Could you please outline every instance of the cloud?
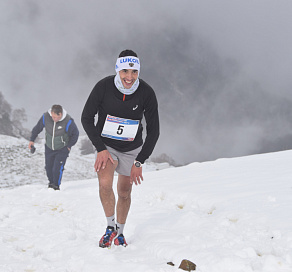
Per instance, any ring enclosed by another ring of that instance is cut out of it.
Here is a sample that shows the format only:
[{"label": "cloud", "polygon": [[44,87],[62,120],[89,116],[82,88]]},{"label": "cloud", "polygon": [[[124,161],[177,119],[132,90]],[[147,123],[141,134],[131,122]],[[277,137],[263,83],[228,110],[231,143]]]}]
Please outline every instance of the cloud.
[{"label": "cloud", "polygon": [[[155,152],[167,153],[182,162],[212,159],[222,156],[235,156],[256,151],[269,126],[276,126],[281,132],[277,137],[283,137],[291,132],[280,128],[280,124],[286,125],[286,119],[290,112],[286,116],[279,113],[283,101],[280,97],[290,100],[292,51],[292,38],[290,34],[292,3],[285,1],[224,1],[196,1],[184,0],[179,2],[159,1],[96,1],[90,0],[69,2],[64,0],[41,2],[34,0],[24,1],[1,2],[1,18],[0,31],[2,42],[0,46],[0,54],[1,90],[7,101],[17,108],[25,108],[28,115],[28,126],[32,127],[44,112],[54,103],[62,104],[75,119],[81,130],[80,115],[84,104],[91,90],[98,80],[114,72],[114,63],[120,51],[129,47],[137,52],[141,60],[141,75],[156,91],[160,104],[162,134]],[[274,116],[279,116],[279,120],[270,116],[268,109],[274,100]],[[273,142],[277,138],[272,132],[268,137]],[[265,115],[272,119],[270,125],[265,120]]]}]

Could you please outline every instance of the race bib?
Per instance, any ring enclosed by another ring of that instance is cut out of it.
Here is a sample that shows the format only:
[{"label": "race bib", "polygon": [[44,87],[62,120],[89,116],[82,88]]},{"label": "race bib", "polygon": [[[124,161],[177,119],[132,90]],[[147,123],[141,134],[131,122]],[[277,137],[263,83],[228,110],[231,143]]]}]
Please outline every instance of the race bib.
[{"label": "race bib", "polygon": [[108,114],[102,131],[101,136],[117,140],[128,141],[133,141],[137,133],[137,132],[139,125],[139,120],[134,120],[121,118],[109,115]]}]

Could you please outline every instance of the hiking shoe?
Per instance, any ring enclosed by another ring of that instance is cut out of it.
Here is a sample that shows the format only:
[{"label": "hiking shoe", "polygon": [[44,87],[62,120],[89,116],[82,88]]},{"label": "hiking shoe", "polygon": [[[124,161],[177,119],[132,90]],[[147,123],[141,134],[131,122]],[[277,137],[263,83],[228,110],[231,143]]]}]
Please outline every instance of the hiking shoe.
[{"label": "hiking shoe", "polygon": [[114,227],[109,226],[106,228],[106,232],[102,237],[99,242],[99,246],[103,248],[110,247],[114,238],[116,237],[117,233],[117,232]]},{"label": "hiking shoe", "polygon": [[48,186],[48,188],[51,188],[55,190],[60,190],[60,187],[57,185],[51,184],[51,182]]},{"label": "hiking shoe", "polygon": [[129,244],[127,244],[123,234],[120,234],[116,239],[115,237],[114,243],[117,247],[118,246],[120,245],[125,247]]}]

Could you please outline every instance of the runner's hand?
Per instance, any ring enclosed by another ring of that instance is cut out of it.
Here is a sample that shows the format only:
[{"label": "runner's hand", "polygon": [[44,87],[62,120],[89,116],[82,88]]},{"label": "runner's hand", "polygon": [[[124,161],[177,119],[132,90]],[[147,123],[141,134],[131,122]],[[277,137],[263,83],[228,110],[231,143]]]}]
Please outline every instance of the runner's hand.
[{"label": "runner's hand", "polygon": [[31,148],[34,144],[34,142],[32,141],[30,141],[28,147],[30,150]]},{"label": "runner's hand", "polygon": [[133,182],[137,185],[141,184],[141,180],[143,181],[142,171],[142,167],[136,167],[134,164],[131,169],[130,182],[132,185],[133,183]]},{"label": "runner's hand", "polygon": [[106,165],[109,159],[113,164],[114,162],[114,161],[109,152],[107,151],[109,150],[104,150],[102,151],[97,153],[96,162],[95,160],[94,168],[97,173],[98,171],[99,173],[100,169],[105,169]]}]

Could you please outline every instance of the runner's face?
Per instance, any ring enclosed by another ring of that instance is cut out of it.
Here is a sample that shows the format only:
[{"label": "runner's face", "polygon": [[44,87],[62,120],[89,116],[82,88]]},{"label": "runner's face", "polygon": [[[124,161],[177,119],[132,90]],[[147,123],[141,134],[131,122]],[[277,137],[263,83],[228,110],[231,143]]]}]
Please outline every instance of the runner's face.
[{"label": "runner's face", "polygon": [[61,120],[62,116],[61,112],[60,114],[57,114],[53,112],[51,112],[51,115],[54,122],[57,122]]},{"label": "runner's face", "polygon": [[125,89],[130,89],[138,77],[138,70],[128,69],[124,69],[120,71],[119,70],[119,74],[123,85]]}]

